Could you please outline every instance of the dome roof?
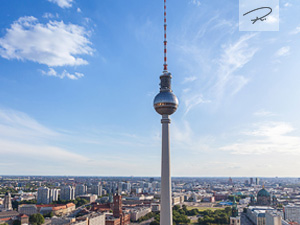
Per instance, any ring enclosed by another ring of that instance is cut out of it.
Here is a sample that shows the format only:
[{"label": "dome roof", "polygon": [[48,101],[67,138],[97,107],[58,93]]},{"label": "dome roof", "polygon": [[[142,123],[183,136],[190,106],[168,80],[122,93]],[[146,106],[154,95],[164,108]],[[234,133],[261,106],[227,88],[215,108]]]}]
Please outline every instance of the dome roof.
[{"label": "dome roof", "polygon": [[154,100],[154,107],[157,112],[162,115],[167,114],[165,115],[170,115],[174,113],[176,110],[178,106],[178,100],[176,96],[170,91],[162,91],[158,94],[157,94]]},{"label": "dome roof", "polygon": [[260,197],[265,196],[266,197],[270,197],[270,195],[268,191],[267,192],[264,188],[262,189],[258,192],[257,197]]}]

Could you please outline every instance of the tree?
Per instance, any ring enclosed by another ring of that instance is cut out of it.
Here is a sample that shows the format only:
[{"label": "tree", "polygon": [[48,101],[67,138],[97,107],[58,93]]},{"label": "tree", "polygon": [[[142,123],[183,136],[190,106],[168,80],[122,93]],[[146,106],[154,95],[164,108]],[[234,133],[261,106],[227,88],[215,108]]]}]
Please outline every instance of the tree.
[{"label": "tree", "polygon": [[40,225],[44,223],[45,221],[43,215],[42,215],[39,213],[35,214],[34,214],[29,217],[29,221],[30,223]]},{"label": "tree", "polygon": [[180,205],[175,205],[173,208],[173,210],[177,210],[176,211],[180,209]]},{"label": "tree", "polygon": [[152,225],[160,225],[160,223],[155,220],[156,221],[153,221],[149,224]]},{"label": "tree", "polygon": [[14,220],[13,223],[13,225],[21,225],[21,221],[19,220]]},{"label": "tree", "polygon": [[78,198],[77,197],[75,201],[76,201],[75,205],[76,203],[76,207],[80,207],[81,206],[89,203],[86,199]]},{"label": "tree", "polygon": [[55,214],[51,211],[50,213],[44,214],[44,217],[48,217],[52,218],[54,215]]},{"label": "tree", "polygon": [[185,212],[186,214],[187,210],[188,210],[186,205],[182,205],[182,208]]}]

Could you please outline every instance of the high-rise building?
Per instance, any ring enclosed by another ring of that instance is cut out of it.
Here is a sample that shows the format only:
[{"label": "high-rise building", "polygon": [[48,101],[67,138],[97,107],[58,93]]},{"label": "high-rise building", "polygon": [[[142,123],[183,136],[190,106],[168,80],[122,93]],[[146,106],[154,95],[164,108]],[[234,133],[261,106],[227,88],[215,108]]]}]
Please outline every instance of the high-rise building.
[{"label": "high-rise building", "polygon": [[49,204],[50,202],[50,189],[46,187],[40,187],[38,188],[37,197],[37,204]]},{"label": "high-rise building", "polygon": [[171,185],[170,162],[170,152],[169,129],[169,125],[171,122],[169,116],[174,113],[177,109],[178,105],[178,101],[177,97],[173,93],[171,87],[171,74],[168,70],[167,59],[167,37],[166,30],[167,26],[166,13],[166,0],[164,0],[164,56],[163,73],[160,77],[160,92],[156,96],[154,100],[154,107],[157,113],[159,113],[162,117],[161,121],[162,125],[162,152],[161,175],[161,203],[160,224],[165,225],[172,225],[173,220],[172,217],[172,207],[171,209],[172,201]]},{"label": "high-rise building", "polygon": [[80,185],[76,185],[75,191],[75,195],[76,197],[78,196],[87,194],[87,186],[83,184],[78,184]]},{"label": "high-rise building", "polygon": [[48,204],[54,201],[57,201],[58,199],[59,190],[57,189],[50,189],[47,187],[40,187],[39,189],[38,187],[37,198],[37,204]]},{"label": "high-rise building", "polygon": [[63,200],[74,200],[75,198],[75,188],[71,186],[63,186],[61,189],[60,195],[60,199]]},{"label": "high-rise building", "polygon": [[49,201],[50,203],[54,201],[58,201],[59,191],[59,189],[50,189],[50,195],[49,199],[50,197]]},{"label": "high-rise building", "polygon": [[266,210],[265,215],[265,223],[266,221],[265,225],[282,225],[282,220],[281,216],[279,212],[276,211],[278,210]]},{"label": "high-rise building", "polygon": [[10,210],[14,209],[12,207],[11,196],[10,192],[6,192],[4,199],[3,205],[4,203],[4,209],[6,210]]},{"label": "high-rise building", "polygon": [[96,185],[92,185],[91,188],[91,193],[94,194],[98,196],[102,196],[102,186],[98,184],[94,184]]},{"label": "high-rise building", "polygon": [[300,223],[300,206],[288,205],[284,207],[284,219],[287,220],[295,222]]},{"label": "high-rise building", "polygon": [[251,185],[255,182],[253,182],[253,178],[250,178],[250,183]]},{"label": "high-rise building", "polygon": [[256,185],[259,185],[260,183],[260,179],[258,178],[256,178]]}]

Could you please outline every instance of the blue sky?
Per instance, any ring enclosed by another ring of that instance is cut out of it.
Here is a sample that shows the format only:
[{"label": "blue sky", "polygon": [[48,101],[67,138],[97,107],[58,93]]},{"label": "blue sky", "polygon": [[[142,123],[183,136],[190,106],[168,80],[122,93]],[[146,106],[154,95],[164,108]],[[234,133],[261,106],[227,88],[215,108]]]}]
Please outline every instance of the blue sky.
[{"label": "blue sky", "polygon": [[[152,176],[160,176],[161,132],[160,116],[153,110],[152,102],[159,89],[159,77],[163,68],[163,0],[157,0],[92,0],[88,1],[78,0],[3,0],[0,12],[0,174],[41,175]],[[179,110],[171,117],[172,176],[298,176],[300,151],[300,110],[298,102],[299,97],[300,21],[297,17],[300,7],[300,1],[280,0],[280,30],[272,32],[240,32],[238,27],[239,9],[238,1],[228,0],[173,0],[168,2],[167,12],[168,22],[168,64],[173,76],[173,89],[180,102]]]}]

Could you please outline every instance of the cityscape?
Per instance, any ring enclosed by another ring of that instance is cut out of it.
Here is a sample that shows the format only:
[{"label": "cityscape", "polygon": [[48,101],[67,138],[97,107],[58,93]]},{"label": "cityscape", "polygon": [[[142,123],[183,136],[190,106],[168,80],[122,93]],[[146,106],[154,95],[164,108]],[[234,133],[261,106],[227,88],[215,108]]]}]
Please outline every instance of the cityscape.
[{"label": "cityscape", "polygon": [[300,163],[300,108],[297,100],[299,95],[300,20],[295,17],[300,9],[300,2],[288,0],[125,0],[2,0],[0,11],[0,221],[0,225],[175,225],[183,224],[216,225],[300,225]]},{"label": "cityscape", "polygon": [[[28,224],[32,215],[37,214],[44,215],[43,224],[145,224],[159,224],[160,200],[161,181],[159,177],[70,177],[2,176],[0,181],[1,205],[0,220],[2,224],[19,220],[23,224]],[[294,224],[300,223],[300,186],[300,178],[181,178],[172,178],[172,194],[173,222],[177,224]]]}]

